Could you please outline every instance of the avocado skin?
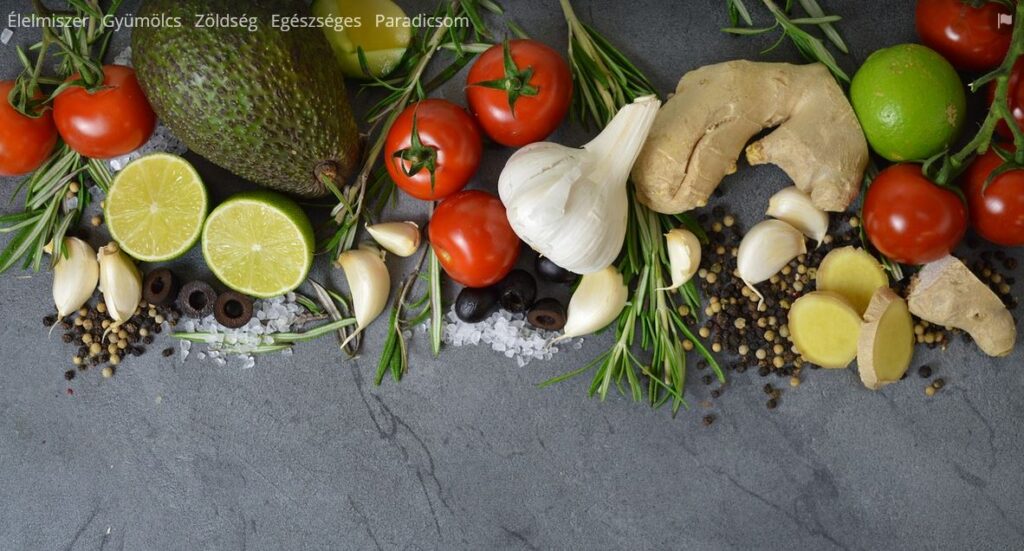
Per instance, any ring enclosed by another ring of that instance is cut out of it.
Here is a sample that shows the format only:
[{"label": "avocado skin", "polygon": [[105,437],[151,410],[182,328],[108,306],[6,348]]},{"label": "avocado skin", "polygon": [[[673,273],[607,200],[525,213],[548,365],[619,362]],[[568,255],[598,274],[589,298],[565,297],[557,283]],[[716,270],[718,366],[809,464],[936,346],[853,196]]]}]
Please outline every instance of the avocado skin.
[{"label": "avocado skin", "polygon": [[[308,16],[308,7],[300,0],[262,0],[243,2],[232,0],[147,0],[138,15],[151,16],[162,14],[180,18],[181,27],[137,27],[132,35],[133,61],[140,83],[159,118],[191,150],[234,173],[257,184],[307,198],[323,197],[329,191],[317,177],[318,170],[332,176],[339,189],[354,171],[360,158],[358,130],[346,96],[344,76],[320,28],[293,28],[286,33],[271,26],[271,14]],[[259,21],[258,30],[252,33],[246,28],[195,28],[196,14],[225,14],[255,16]]]}]

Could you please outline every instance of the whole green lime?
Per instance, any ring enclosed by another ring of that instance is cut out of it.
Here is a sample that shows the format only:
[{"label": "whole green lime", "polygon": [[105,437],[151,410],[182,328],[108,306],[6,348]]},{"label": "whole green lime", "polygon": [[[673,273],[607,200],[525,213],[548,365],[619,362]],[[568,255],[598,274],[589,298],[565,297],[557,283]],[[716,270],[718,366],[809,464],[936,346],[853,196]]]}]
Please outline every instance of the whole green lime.
[{"label": "whole green lime", "polygon": [[879,50],[870,55],[854,76],[850,90],[851,102],[871,146],[880,155],[891,161],[919,160],[931,157],[949,146],[958,136],[965,118],[966,102],[963,84],[953,67],[937,52],[917,44],[902,44]]}]

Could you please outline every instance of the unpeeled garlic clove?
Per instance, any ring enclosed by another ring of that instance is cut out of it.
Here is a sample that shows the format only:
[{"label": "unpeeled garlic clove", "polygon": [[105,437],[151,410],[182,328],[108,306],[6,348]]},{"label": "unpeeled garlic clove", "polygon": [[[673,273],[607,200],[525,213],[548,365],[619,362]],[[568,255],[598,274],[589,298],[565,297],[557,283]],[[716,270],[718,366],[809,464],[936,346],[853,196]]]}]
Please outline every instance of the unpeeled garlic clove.
[{"label": "unpeeled garlic clove", "polygon": [[828,232],[829,220],[828,213],[816,207],[809,196],[794,186],[790,186],[779,191],[770,198],[766,214],[772,217],[785,222],[797,229],[809,238],[814,239],[819,246]]},{"label": "unpeeled garlic clove", "polygon": [[109,316],[113,321],[111,328],[115,328],[129,319],[133,316],[141,301],[142,291],[142,277],[134,261],[123,252],[115,242],[110,242],[99,250],[97,254],[99,267],[99,284]]},{"label": "unpeeled garlic clove", "polygon": [[353,311],[356,322],[356,328],[341,345],[343,347],[378,317],[386,306],[390,285],[390,278],[388,270],[378,251],[365,247],[344,252],[338,258],[336,263],[344,272],[351,294]]},{"label": "unpeeled garlic clove", "polygon": [[568,305],[568,313],[563,335],[553,340],[552,343],[566,339],[589,334],[602,329],[617,318],[627,303],[628,289],[621,274],[613,265],[583,276]]},{"label": "unpeeled garlic clove", "polygon": [[674,228],[665,234],[666,249],[670,265],[671,286],[656,290],[674,290],[687,283],[698,270],[701,260],[701,244],[696,235],[684,228]]},{"label": "unpeeled garlic clove", "polygon": [[753,285],[767,280],[777,273],[794,258],[806,252],[805,237],[799,230],[787,223],[779,220],[765,220],[752,227],[740,242],[737,258],[737,265],[739,276],[749,288],[763,300],[762,296]]},{"label": "unpeeled garlic clove", "polygon": [[382,248],[400,257],[408,257],[415,253],[421,242],[421,233],[418,225],[410,221],[404,222],[392,222],[367,225],[366,230],[370,235]]},{"label": "unpeeled garlic clove", "polygon": [[[89,244],[80,239],[72,237],[66,237],[63,241],[63,255],[57,259],[53,269],[53,286],[52,291],[54,302],[58,312],[58,318],[63,318],[82,307],[89,299],[95,291],[99,278],[99,265],[97,261],[96,253]],[[51,250],[53,245],[47,245]]]}]

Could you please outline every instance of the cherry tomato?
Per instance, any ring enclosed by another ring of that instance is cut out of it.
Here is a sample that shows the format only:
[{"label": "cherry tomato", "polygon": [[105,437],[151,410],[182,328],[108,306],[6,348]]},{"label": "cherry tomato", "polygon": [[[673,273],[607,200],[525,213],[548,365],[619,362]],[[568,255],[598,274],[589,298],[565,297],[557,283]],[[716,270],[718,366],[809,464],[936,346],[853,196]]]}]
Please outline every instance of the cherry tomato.
[{"label": "cherry tomato", "polygon": [[482,152],[482,138],[474,120],[463,108],[444,100],[436,99],[427,99],[411,105],[404,110],[394,122],[386,138],[385,149],[386,167],[391,177],[402,190],[414,197],[424,200],[439,200],[462,189],[477,170]]},{"label": "cherry tomato", "polygon": [[49,157],[57,140],[57,133],[51,112],[47,109],[37,118],[28,117],[15,110],[8,101],[8,96],[15,83],[11,81],[0,81],[0,176],[18,176],[34,171]]},{"label": "cherry tomato", "polygon": [[487,135],[500,144],[517,147],[542,140],[551,134],[565,118],[571,103],[573,85],[570,71],[566,62],[557,51],[539,42],[527,39],[519,39],[491,47],[479,56],[468,74],[466,91],[468,103]]},{"label": "cherry tomato", "polygon": [[1010,8],[997,2],[985,2],[978,8],[963,0],[918,0],[915,17],[917,32],[924,44],[939,52],[958,69],[970,71],[985,71],[996,67],[1003,61],[1009,49],[1013,25],[1006,22],[1011,15]]},{"label": "cherry tomato", "polygon": [[[1024,87],[1021,86],[1021,78],[1024,71],[1024,58],[1020,58],[1015,63],[1010,75],[1008,82],[1008,94],[1007,99],[1011,112],[1019,127],[1024,131]],[[997,125],[997,129],[1000,134],[1011,140],[1013,136],[1005,121],[1000,120]],[[995,94],[996,82],[991,82],[987,88],[989,106],[994,100]]]},{"label": "cherry tomato", "polygon": [[986,189],[985,183],[989,175],[1003,162],[995,152],[989,151],[972,162],[965,175],[963,186],[968,203],[972,228],[983,238],[993,243],[1009,246],[1024,246],[1024,170],[1011,170],[996,177]]},{"label": "cherry tomato", "polygon": [[[54,99],[54,119],[61,136],[70,148],[87,157],[99,159],[108,159],[134,151],[149,139],[155,129],[156,117],[137,80],[134,70],[128,67],[116,65],[107,65],[103,67],[104,76],[103,87],[92,94],[79,86],[69,87]],[[71,75],[70,80],[79,79],[79,74]]]},{"label": "cherry tomato", "polygon": [[507,220],[505,209],[499,198],[493,195],[479,190],[464,190],[449,197],[438,205],[429,223],[428,232],[431,245],[434,249],[443,268],[452,279],[468,287],[485,287],[498,282],[511,271],[517,260],[520,250],[520,241]]},{"label": "cherry tomato", "polygon": [[956,193],[941,187],[928,180],[922,173],[920,165],[912,164],[898,164],[881,171],[869,187],[864,201],[863,214],[865,231],[872,244],[881,252],[897,262],[909,264],[922,264],[936,260],[950,253],[964,236],[967,224],[967,209]]}]

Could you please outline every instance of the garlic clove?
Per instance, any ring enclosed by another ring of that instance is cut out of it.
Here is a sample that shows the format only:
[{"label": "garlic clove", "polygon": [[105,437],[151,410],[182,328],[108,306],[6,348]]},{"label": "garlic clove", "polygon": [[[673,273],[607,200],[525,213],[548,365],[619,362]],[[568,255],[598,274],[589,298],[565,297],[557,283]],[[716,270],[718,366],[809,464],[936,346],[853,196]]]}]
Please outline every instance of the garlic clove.
[{"label": "garlic clove", "polygon": [[790,186],[779,191],[770,198],[767,215],[787,223],[800,231],[809,238],[814,239],[819,246],[828,232],[829,220],[828,213],[816,207],[809,196],[794,186]]},{"label": "garlic clove", "polygon": [[658,291],[673,290],[687,283],[698,270],[701,260],[701,244],[696,235],[684,228],[674,228],[665,234],[666,249],[670,265],[671,286],[658,289]]},{"label": "garlic clove", "polygon": [[552,343],[567,339],[592,333],[603,328],[616,319],[626,305],[628,293],[628,289],[621,274],[614,266],[608,266],[602,270],[584,275],[569,302],[567,318],[563,335],[553,340]]},{"label": "garlic clove", "polygon": [[[53,270],[53,286],[52,291],[54,302],[58,312],[58,318],[63,318],[82,307],[89,299],[95,291],[99,278],[99,266],[94,249],[87,243],[80,239],[72,237],[68,237],[63,240],[64,254],[56,260]],[[47,246],[52,252],[52,244]]]},{"label": "garlic clove", "polygon": [[415,253],[421,242],[421,233],[418,225],[410,221],[404,222],[392,222],[367,225],[366,230],[374,240],[384,249],[400,257],[408,257]]},{"label": "garlic clove", "polygon": [[805,236],[797,229],[784,221],[771,219],[760,222],[748,231],[740,243],[737,258],[737,266],[739,275],[746,285],[763,300],[762,296],[753,285],[767,280],[778,272],[795,257],[806,253]]},{"label": "garlic clove", "polygon": [[142,291],[142,277],[134,261],[123,252],[115,242],[110,242],[99,250],[97,254],[99,267],[99,284],[108,313],[113,322],[108,330],[116,328],[133,316],[141,301]]},{"label": "garlic clove", "polygon": [[336,263],[344,272],[351,294],[353,311],[356,322],[356,328],[341,345],[342,348],[379,316],[386,306],[390,285],[390,278],[388,270],[379,252],[370,247],[362,247],[347,251],[338,256]]}]

